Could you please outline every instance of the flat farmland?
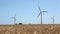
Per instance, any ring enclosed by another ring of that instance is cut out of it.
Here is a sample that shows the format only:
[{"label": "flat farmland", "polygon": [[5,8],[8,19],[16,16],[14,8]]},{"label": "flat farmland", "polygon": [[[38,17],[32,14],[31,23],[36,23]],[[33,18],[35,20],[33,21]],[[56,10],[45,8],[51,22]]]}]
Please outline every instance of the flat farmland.
[{"label": "flat farmland", "polygon": [[16,25],[0,25],[0,34],[60,34],[60,24],[18,24]]}]

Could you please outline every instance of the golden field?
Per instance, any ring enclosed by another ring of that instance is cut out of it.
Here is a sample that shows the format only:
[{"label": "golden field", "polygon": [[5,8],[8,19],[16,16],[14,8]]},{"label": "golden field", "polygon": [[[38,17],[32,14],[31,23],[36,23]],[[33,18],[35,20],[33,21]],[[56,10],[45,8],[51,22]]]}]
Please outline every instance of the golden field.
[{"label": "golden field", "polygon": [[16,25],[0,25],[0,34],[60,34],[60,24],[18,24]]}]

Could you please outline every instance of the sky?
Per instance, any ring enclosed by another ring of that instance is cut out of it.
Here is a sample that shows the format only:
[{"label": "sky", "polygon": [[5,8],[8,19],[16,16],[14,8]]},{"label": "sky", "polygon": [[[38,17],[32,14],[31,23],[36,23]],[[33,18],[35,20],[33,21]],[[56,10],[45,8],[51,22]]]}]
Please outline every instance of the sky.
[{"label": "sky", "polygon": [[16,13],[16,23],[30,24],[40,24],[41,23],[41,19],[40,21],[41,17],[40,15],[38,19],[37,16],[38,15],[40,11],[39,11],[38,7],[39,5],[42,11],[47,11],[49,13],[43,13],[43,24],[53,24],[52,18],[51,20],[52,16],[56,16],[53,18],[55,18],[55,22],[54,23],[56,24],[60,24],[60,15],[59,17],[60,13],[60,0],[0,0],[0,24],[14,24],[14,22],[12,18],[12,16],[13,18]]}]

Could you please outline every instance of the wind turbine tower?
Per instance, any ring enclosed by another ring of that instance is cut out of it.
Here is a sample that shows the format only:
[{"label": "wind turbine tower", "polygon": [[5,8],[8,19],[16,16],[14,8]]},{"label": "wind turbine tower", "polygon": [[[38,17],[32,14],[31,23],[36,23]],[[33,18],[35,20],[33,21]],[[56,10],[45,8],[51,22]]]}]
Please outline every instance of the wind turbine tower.
[{"label": "wind turbine tower", "polygon": [[56,16],[54,16],[51,18],[53,22],[53,25],[55,20],[54,17]]},{"label": "wind turbine tower", "polygon": [[14,17],[12,17],[14,21],[14,24],[16,24],[16,15],[15,13]]},{"label": "wind turbine tower", "polygon": [[38,8],[40,12],[37,17],[39,17],[41,14],[41,25],[42,23],[42,13],[46,13],[48,11],[42,11],[38,5]]}]

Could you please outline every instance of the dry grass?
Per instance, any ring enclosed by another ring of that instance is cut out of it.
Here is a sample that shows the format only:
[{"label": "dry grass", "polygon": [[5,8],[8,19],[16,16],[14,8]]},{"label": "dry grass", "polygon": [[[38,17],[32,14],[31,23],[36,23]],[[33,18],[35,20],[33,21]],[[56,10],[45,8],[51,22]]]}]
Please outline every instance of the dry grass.
[{"label": "dry grass", "polygon": [[[56,25],[50,24],[41,24],[43,25],[39,24],[24,24],[20,25],[0,25],[0,34],[56,34],[60,34],[59,31],[60,33],[60,24],[54,24]],[[34,32],[35,32],[36,33],[34,33]]]}]

